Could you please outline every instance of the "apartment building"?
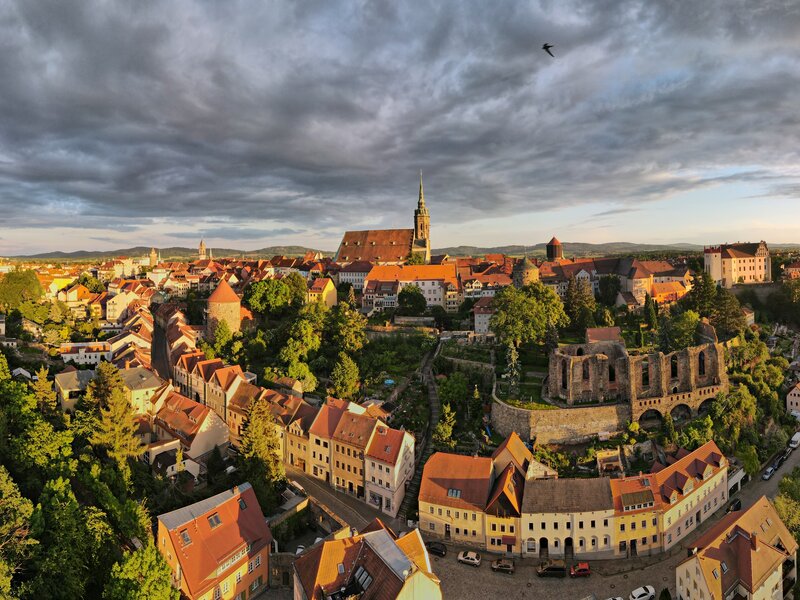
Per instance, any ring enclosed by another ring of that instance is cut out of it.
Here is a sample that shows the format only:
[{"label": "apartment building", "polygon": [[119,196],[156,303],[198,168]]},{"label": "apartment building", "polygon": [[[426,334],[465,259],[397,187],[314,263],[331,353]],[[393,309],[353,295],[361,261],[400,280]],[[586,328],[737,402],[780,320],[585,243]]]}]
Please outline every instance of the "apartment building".
[{"label": "apartment building", "polygon": [[365,453],[365,500],[391,517],[396,516],[405,495],[406,486],[413,476],[414,466],[415,439],[409,432],[390,428],[379,421]]},{"label": "apartment building", "polygon": [[191,505],[158,516],[157,546],[173,571],[173,586],[181,590],[181,596],[191,600],[242,600],[256,596],[267,588],[269,577],[269,553],[272,536],[250,483],[243,484]]},{"label": "apartment building", "polygon": [[378,423],[374,418],[365,415],[352,413],[348,411],[342,415],[332,437],[331,442],[333,446],[332,462],[334,488],[360,498],[365,498],[365,452]]},{"label": "apartment building", "polygon": [[333,479],[331,464],[333,446],[331,441],[341,418],[346,412],[346,403],[339,401],[343,406],[330,403],[331,398],[320,409],[309,430],[309,444],[310,454],[307,465],[308,471],[313,476],[331,485]]},{"label": "apartment building", "polygon": [[679,600],[727,600],[732,598],[744,600],[780,600],[790,597],[797,577],[796,556],[798,545],[768,499],[763,496],[749,508],[726,515],[690,546],[689,555],[676,569],[676,587]]},{"label": "apartment building", "polygon": [[380,301],[386,287],[391,288],[388,295],[395,298],[407,285],[415,285],[421,290],[428,307],[440,306],[449,312],[457,311],[463,299],[462,291],[455,263],[435,265],[378,265],[373,267],[365,278],[362,305],[365,310],[387,308],[386,304]]}]

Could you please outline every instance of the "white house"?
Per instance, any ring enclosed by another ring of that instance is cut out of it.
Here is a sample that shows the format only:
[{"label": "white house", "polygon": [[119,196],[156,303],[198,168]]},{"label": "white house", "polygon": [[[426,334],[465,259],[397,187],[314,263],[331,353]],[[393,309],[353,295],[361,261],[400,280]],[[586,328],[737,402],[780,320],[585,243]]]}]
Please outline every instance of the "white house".
[{"label": "white house", "polygon": [[410,481],[414,473],[414,463],[415,441],[413,436],[408,432],[391,428],[379,422],[375,429],[365,453],[365,497],[367,502],[392,517],[396,516],[405,495],[406,482]]}]

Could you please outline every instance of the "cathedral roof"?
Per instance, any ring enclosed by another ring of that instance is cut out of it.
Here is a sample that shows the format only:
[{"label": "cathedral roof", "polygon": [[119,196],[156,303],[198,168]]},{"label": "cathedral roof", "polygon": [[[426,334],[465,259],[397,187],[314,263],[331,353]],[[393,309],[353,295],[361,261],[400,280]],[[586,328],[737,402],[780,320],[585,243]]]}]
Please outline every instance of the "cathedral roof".
[{"label": "cathedral roof", "polygon": [[388,229],[386,230],[375,230],[347,231],[344,235],[337,254],[337,262],[345,262],[368,261],[374,263],[388,263],[404,261],[410,253],[414,239],[414,229]]}]

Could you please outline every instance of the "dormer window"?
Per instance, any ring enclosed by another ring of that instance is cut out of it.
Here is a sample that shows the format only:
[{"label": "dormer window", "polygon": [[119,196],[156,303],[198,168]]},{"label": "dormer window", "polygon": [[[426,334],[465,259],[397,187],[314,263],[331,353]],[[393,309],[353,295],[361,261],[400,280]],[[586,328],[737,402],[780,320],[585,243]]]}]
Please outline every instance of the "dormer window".
[{"label": "dormer window", "polygon": [[185,529],[180,531],[181,543],[182,541],[183,546],[187,546],[187,545],[191,544],[191,539],[190,537],[187,529]]},{"label": "dormer window", "polygon": [[208,522],[212,530],[221,524],[221,520],[218,514],[219,513],[215,513],[208,517]]},{"label": "dormer window", "polygon": [[459,489],[450,488],[449,490],[448,488],[448,497],[455,498],[460,498],[461,496],[461,490]]}]

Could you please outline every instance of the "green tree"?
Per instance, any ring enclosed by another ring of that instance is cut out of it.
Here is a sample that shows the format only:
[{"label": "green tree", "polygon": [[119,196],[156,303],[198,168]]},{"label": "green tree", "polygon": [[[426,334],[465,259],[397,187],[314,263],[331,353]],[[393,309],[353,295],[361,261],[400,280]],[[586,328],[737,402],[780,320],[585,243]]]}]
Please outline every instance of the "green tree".
[{"label": "green tree", "polygon": [[761,466],[756,447],[753,445],[748,443],[744,443],[737,449],[736,454],[737,459],[741,462],[746,473],[751,477],[755,476],[759,471]]},{"label": "green tree", "polygon": [[673,419],[670,413],[667,413],[664,418],[663,424],[664,434],[665,441],[670,444],[674,444],[677,440],[677,433],[675,428]]},{"label": "green tree", "polygon": [[398,295],[398,313],[402,315],[411,316],[419,316],[423,314],[427,307],[427,302],[420,288],[415,285],[407,285],[402,289]]},{"label": "green tree", "polygon": [[7,381],[11,380],[11,374],[6,357],[3,353],[0,353],[0,382]]},{"label": "green tree", "polygon": [[101,408],[107,406],[110,400],[111,395],[114,390],[123,391],[124,385],[120,372],[112,363],[106,362],[101,362],[96,369],[94,378],[88,385],[84,400],[87,407],[93,407]]},{"label": "green tree", "polygon": [[608,308],[603,306],[599,306],[595,318],[596,325],[599,327],[609,327],[614,326],[615,322],[613,312]]},{"label": "green tree", "polygon": [[413,252],[408,255],[406,262],[407,265],[425,265],[425,257],[420,253],[413,253]]},{"label": "green tree", "polygon": [[219,356],[226,355],[228,347],[233,338],[233,334],[226,320],[220,320],[217,324],[214,331],[214,337],[213,348],[216,355]]},{"label": "green tree", "polygon": [[646,294],[644,308],[644,312],[645,322],[650,330],[655,331],[658,326],[657,308],[655,303],[648,293]]},{"label": "green tree", "polygon": [[347,302],[352,309],[357,309],[357,305],[355,291],[351,284],[347,292]]},{"label": "green tree", "polygon": [[287,276],[282,279],[288,287],[290,296],[290,304],[294,307],[300,307],[305,304],[307,297],[307,283],[303,276],[296,272],[292,272]]},{"label": "green tree", "polygon": [[359,389],[359,370],[357,364],[344,352],[340,352],[336,363],[331,373],[331,380],[334,395],[339,398],[350,399],[354,398]]},{"label": "green tree", "polygon": [[11,598],[12,579],[15,573],[30,554],[32,548],[37,541],[29,536],[30,520],[33,510],[32,502],[21,495],[18,488],[5,467],[0,464],[0,597]]},{"label": "green tree", "polygon": [[438,387],[438,393],[441,401],[451,406],[465,405],[469,395],[468,382],[465,376],[460,371],[455,371],[442,382]]},{"label": "green tree", "polygon": [[285,371],[287,376],[297,380],[303,384],[303,388],[305,392],[312,392],[318,387],[318,380],[311,370],[308,364],[298,360],[290,362]]},{"label": "green tree", "polygon": [[735,337],[744,331],[746,327],[746,321],[739,302],[736,296],[724,289],[720,289],[717,294],[716,300],[711,312],[709,319],[711,323],[716,329],[718,336],[726,338],[731,337]]},{"label": "green tree", "polygon": [[238,458],[239,469],[243,478],[250,482],[264,513],[269,515],[277,508],[279,499],[276,489],[276,484],[285,478],[285,473],[275,421],[267,401],[262,399],[252,404],[249,411],[247,423],[243,431]]},{"label": "green tree", "polygon": [[72,600],[85,597],[85,589],[89,574],[88,537],[81,509],[73,492],[68,479],[58,478],[47,482],[31,517],[31,533],[39,541],[33,561],[32,578],[26,584],[25,595],[32,598],[48,598],[58,600]]},{"label": "green tree", "polygon": [[659,329],[659,343],[662,351],[666,353],[684,349],[696,344],[696,334],[700,321],[699,314],[692,310],[688,310],[667,318],[662,318],[661,325]]},{"label": "green tree", "polygon": [[695,449],[713,439],[714,428],[713,427],[713,422],[710,416],[705,417],[694,420],[684,427],[678,436],[678,445],[690,451]]},{"label": "green tree", "polygon": [[340,303],[329,312],[325,329],[326,345],[333,349],[340,350],[352,355],[360,351],[366,343],[366,327],[367,321],[365,317],[346,303]]},{"label": "green tree", "polygon": [[136,435],[137,430],[128,400],[120,389],[113,389],[109,398],[107,407],[101,408],[101,417],[98,429],[92,439],[93,445],[104,448],[109,458],[115,462],[124,481],[129,485],[131,474],[128,461],[141,455],[145,451]]},{"label": "green tree", "polygon": [[258,282],[249,285],[245,294],[245,301],[250,308],[260,314],[274,316],[281,314],[291,304],[292,298],[292,294],[290,288],[284,280],[269,279]]},{"label": "green tree", "polygon": [[452,450],[455,446],[455,442],[452,437],[456,419],[456,415],[449,404],[442,404],[442,411],[439,421],[435,427],[433,432],[432,439],[437,448],[445,450]]},{"label": "green tree", "polygon": [[514,345],[517,349],[524,343],[543,343],[547,327],[564,327],[570,322],[564,311],[564,306],[556,294],[540,282],[535,282],[518,289],[510,285],[496,294],[492,303],[495,311],[489,326],[503,345]]},{"label": "green tree", "polygon": [[724,452],[733,453],[739,446],[739,441],[743,430],[748,431],[754,428],[757,411],[757,401],[745,385],[739,384],[726,393],[720,393],[713,404],[712,411],[712,416],[717,434],[716,439]]},{"label": "green tree", "polygon": [[551,324],[548,324],[545,331],[544,346],[546,355],[549,356],[552,352],[558,348],[559,344],[559,339],[558,328]]},{"label": "green tree", "polygon": [[83,273],[74,283],[80,284],[87,288],[90,292],[95,293],[101,293],[105,291],[105,286],[103,282],[87,273]]},{"label": "green tree", "polygon": [[103,596],[104,600],[138,600],[142,599],[163,600],[178,600],[180,596],[180,591],[172,586],[172,572],[170,567],[153,543],[147,545],[132,552],[126,553],[122,560],[114,565],[111,571],[110,579],[104,590]]},{"label": "green tree", "polygon": [[696,312],[702,317],[710,317],[716,300],[717,292],[717,287],[710,275],[704,271],[694,272],[692,280],[692,285],[689,291],[683,298],[681,302],[683,306]]},{"label": "green tree", "polygon": [[40,411],[46,415],[53,415],[57,414],[57,397],[52,385],[48,379],[48,371],[43,365],[36,373],[37,380],[32,385],[32,391]]},{"label": "green tree", "polygon": [[0,279],[0,306],[7,312],[18,308],[23,301],[30,300],[35,301],[42,297],[44,292],[34,270],[17,270],[4,274]]},{"label": "green tree", "polygon": [[599,289],[599,299],[602,304],[609,307],[615,306],[618,293],[621,291],[621,283],[619,278],[615,275],[606,275],[601,277],[598,283]]}]

